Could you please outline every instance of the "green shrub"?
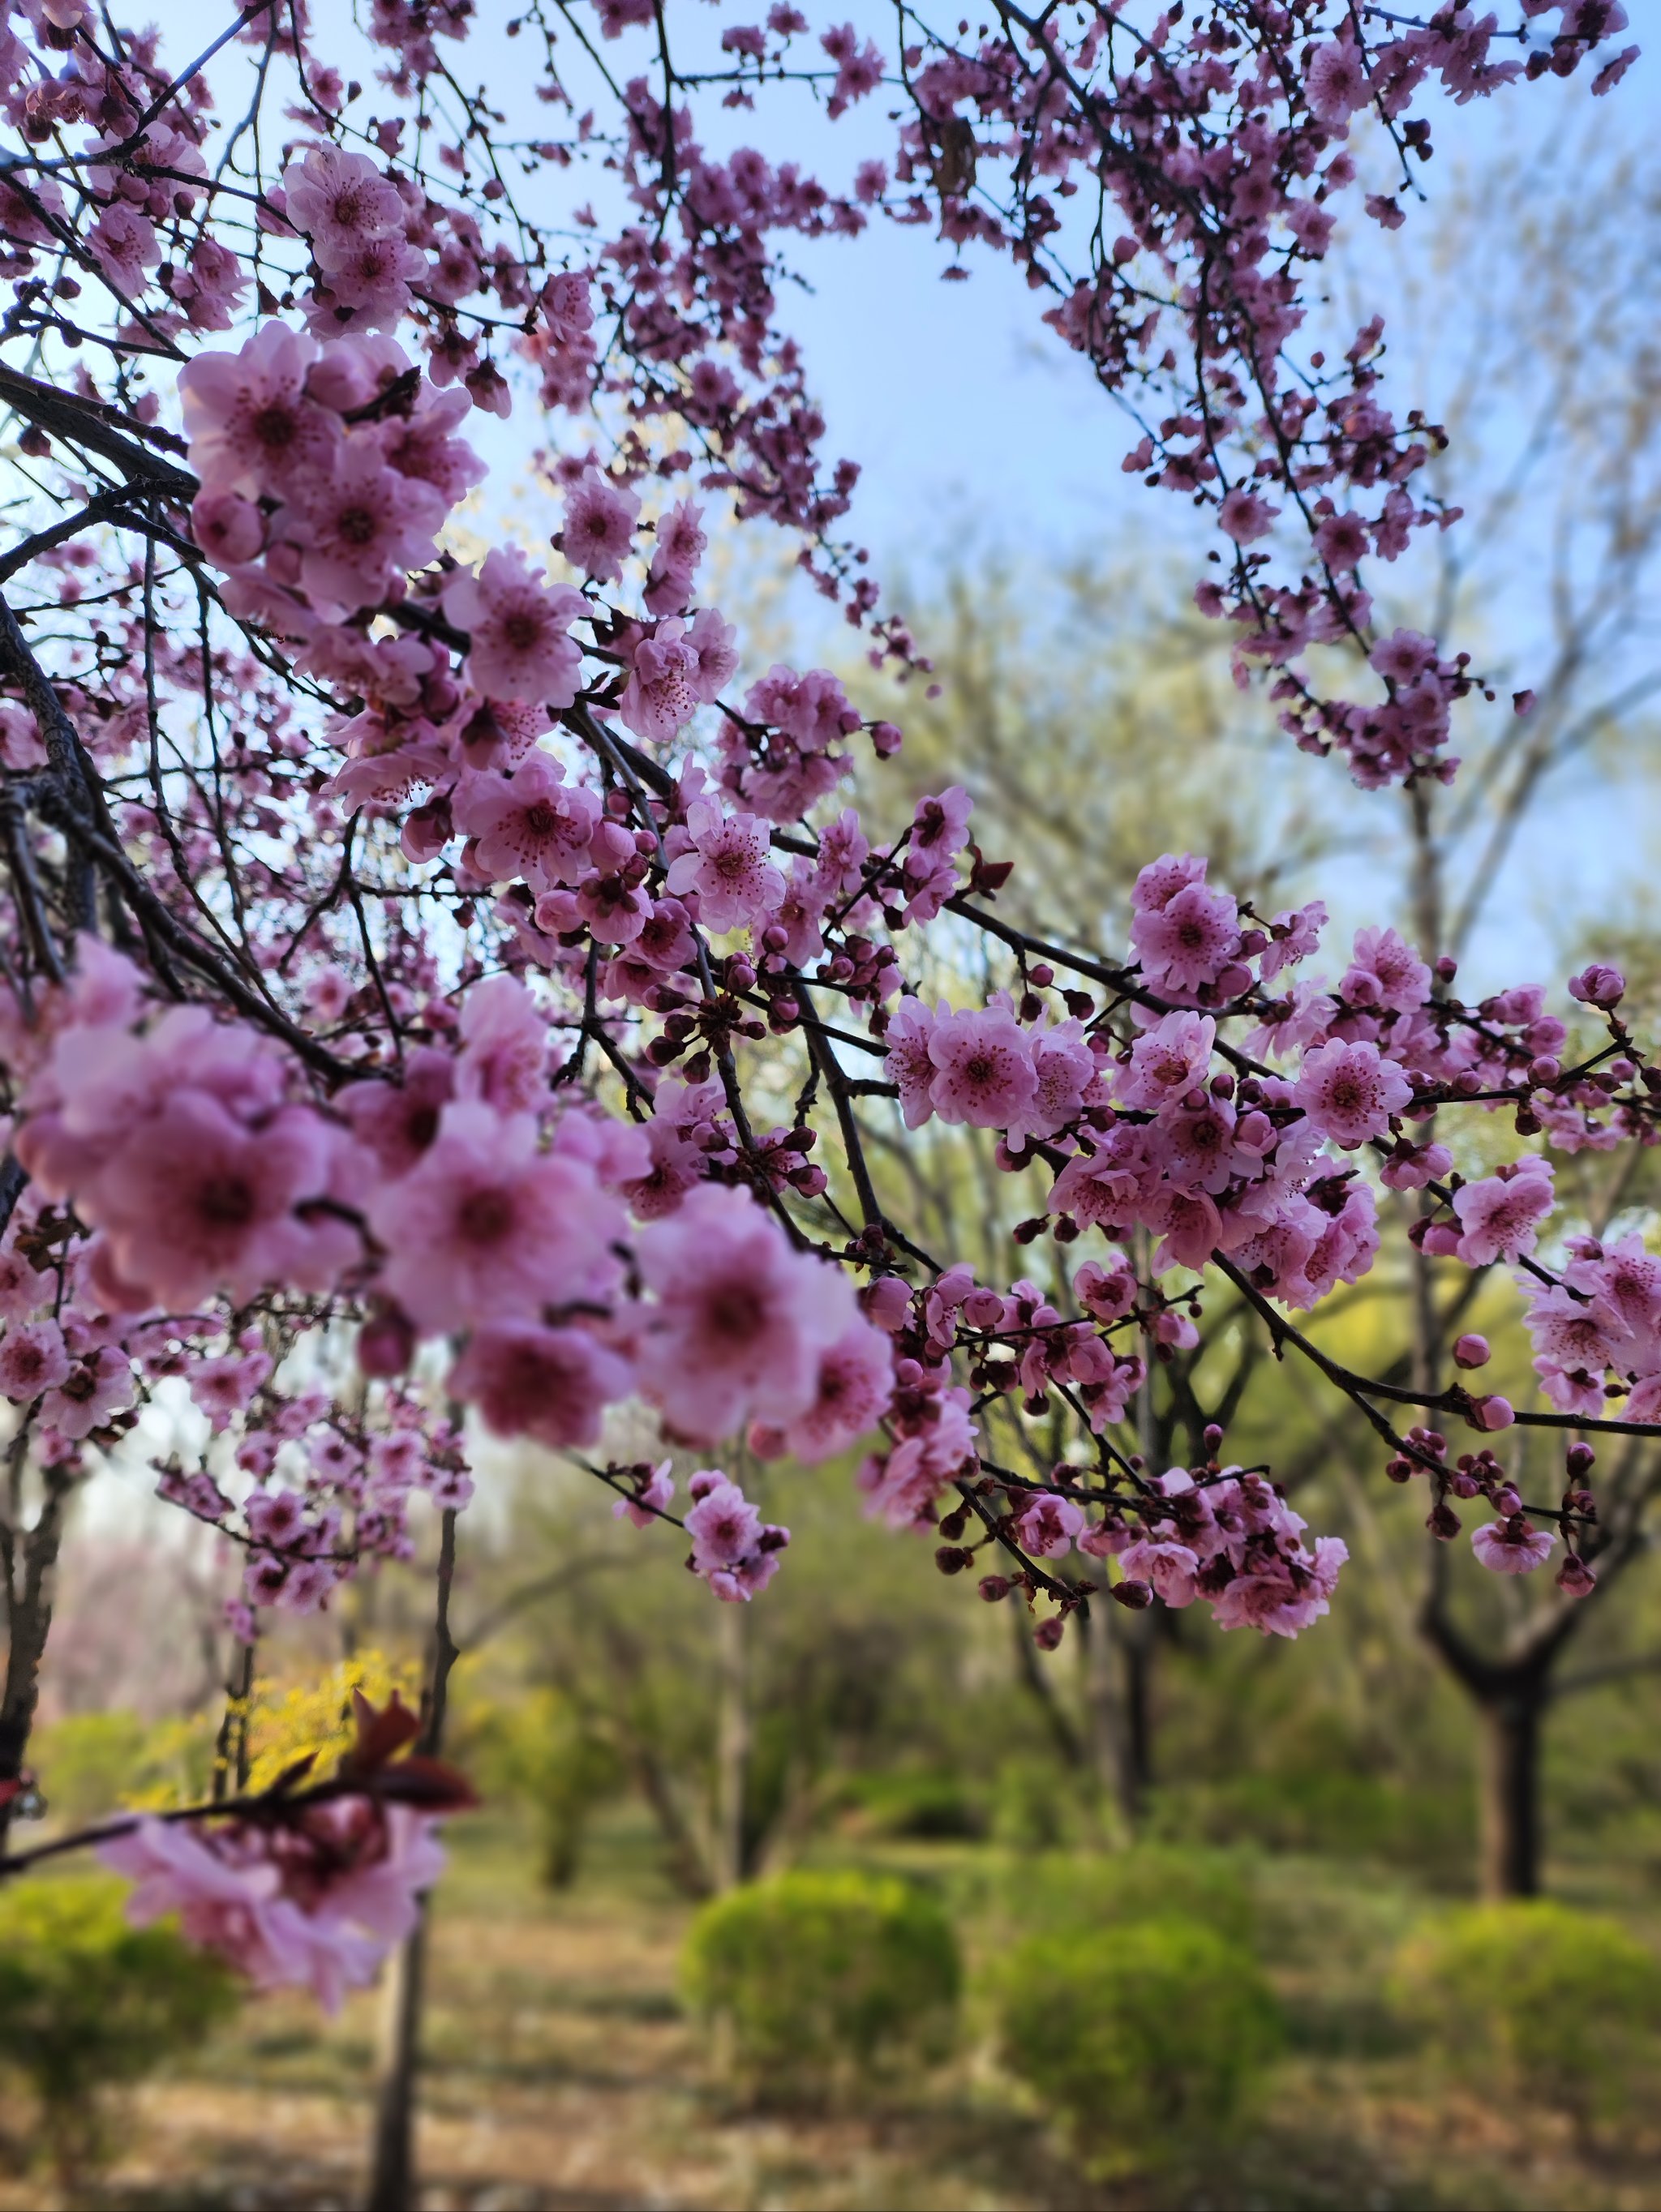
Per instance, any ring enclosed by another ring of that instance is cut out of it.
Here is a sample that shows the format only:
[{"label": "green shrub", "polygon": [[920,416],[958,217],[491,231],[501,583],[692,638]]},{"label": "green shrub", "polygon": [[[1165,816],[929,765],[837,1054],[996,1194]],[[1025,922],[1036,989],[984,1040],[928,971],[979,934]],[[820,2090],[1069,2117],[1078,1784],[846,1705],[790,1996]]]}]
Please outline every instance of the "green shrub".
[{"label": "green shrub", "polygon": [[1200,1923],[1241,1950],[1253,1949],[1261,1923],[1252,1859],[1244,1853],[1194,1846],[1147,1842],[1123,1850],[1098,1855],[1053,1854],[1023,1865],[1016,1902],[1022,1927],[1027,1933],[1084,1935],[1107,1926],[1155,1919]]},{"label": "green shrub", "polygon": [[1566,2112],[1584,2142],[1601,2122],[1618,2124],[1651,2104],[1661,2050],[1661,1961],[1615,1921],[1544,1899],[1469,1907],[1402,1948],[1392,1980],[1395,1996],[1449,2068],[1491,2092],[1497,2082],[1522,2098]]},{"label": "green shrub", "polygon": [[751,2095],[770,2100],[818,2101],[900,2062],[942,2055],[950,2044],[961,1977],[957,1942],[945,1912],[931,1897],[903,1881],[850,1872],[794,1872],[715,1899],[700,1912],[688,1939],[682,1967],[689,2001],[718,2031],[730,2069]]},{"label": "green shrub", "polygon": [[1176,1918],[1143,1920],[1080,1936],[1037,1935],[1017,1948],[1001,1972],[999,2010],[1004,2063],[1034,2090],[1044,2109],[1065,2124],[1081,2160],[1097,2172],[1119,2172],[1216,2149],[1237,2130],[1265,2069],[1281,2046],[1281,2021],[1271,1993],[1249,1954],[1202,1923]]},{"label": "green shrub", "polygon": [[840,1793],[847,1808],[839,1824],[849,1834],[880,1838],[940,1841],[977,1840],[985,1837],[989,1825],[986,1808],[974,1784],[959,1776],[936,1771],[901,1771],[849,1778]]},{"label": "green shrub", "polygon": [[31,1756],[52,1822],[70,1828],[85,1825],[128,1805],[161,1805],[191,1801],[205,1795],[210,1778],[216,1718],[208,1715],[148,1723],[130,1710],[119,1709],[68,1716],[35,1732],[31,1742]]},{"label": "green shrub", "polygon": [[1247,1841],[1273,1852],[1305,1852],[1339,1858],[1372,1860],[1434,1875],[1467,1863],[1475,1841],[1475,1821],[1468,1791],[1348,1771],[1294,1769],[1180,1785],[1160,1791],[1153,1811],[1159,1830],[1174,1838],[1209,1843]]},{"label": "green shrub", "polygon": [[1057,1850],[1079,1840],[1083,1826],[1083,1809],[1076,1784],[1054,1759],[1025,1753],[1005,1759],[997,1771],[992,1824],[994,1838],[1007,1848],[1025,1852]]},{"label": "green shrub", "polygon": [[135,1930],[123,1917],[125,1882],[96,1876],[17,1881],[0,1889],[0,2067],[25,2078],[40,2104],[42,2134],[60,2169],[70,2170],[99,2149],[100,2092],[140,2077],[171,2055],[198,2042],[236,2003],[234,1984],[224,1967],[163,1926]]}]

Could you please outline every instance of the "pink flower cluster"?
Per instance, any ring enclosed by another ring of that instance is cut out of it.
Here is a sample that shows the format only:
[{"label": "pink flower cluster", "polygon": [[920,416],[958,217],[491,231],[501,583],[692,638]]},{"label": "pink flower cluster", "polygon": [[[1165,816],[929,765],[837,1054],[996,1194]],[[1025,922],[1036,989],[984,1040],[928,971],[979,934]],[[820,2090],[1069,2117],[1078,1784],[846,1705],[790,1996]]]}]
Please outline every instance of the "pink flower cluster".
[{"label": "pink flower cluster", "polygon": [[[1167,1503],[1169,1517],[1117,1552],[1123,1577],[1146,1583],[1165,1604],[1180,1608],[1205,1597],[1220,1628],[1254,1627],[1263,1632],[1293,1638],[1326,1613],[1348,1550],[1341,1539],[1320,1536],[1310,1549],[1301,1540],[1306,1523],[1264,1478],[1232,1470],[1197,1483],[1188,1470],[1177,1468],[1154,1480],[1153,1487]],[[1116,1547],[1121,1532],[1109,1532]]]},{"label": "pink flower cluster", "polygon": [[357,1238],[335,1209],[346,1194],[344,1149],[336,1127],[308,1105],[290,1101],[284,1056],[251,1028],[217,1022],[203,1006],[174,1006],[137,1035],[132,1025],[142,1011],[139,972],[89,936],[60,1014],[61,1026],[25,1089],[27,1116],[14,1139],[18,1158],[44,1195],[74,1201],[80,1218],[101,1232],[86,1257],[88,1284],[116,1313],[163,1306],[184,1312],[222,1291],[245,1300],[269,1284],[289,1283],[312,1291],[326,1288],[357,1249]]},{"label": "pink flower cluster", "polygon": [[759,1513],[737,1485],[718,1470],[700,1470],[691,1474],[688,1487],[692,1502],[683,1524],[693,1544],[687,1563],[720,1599],[728,1602],[745,1602],[767,1587],[780,1565],[780,1554],[790,1540],[788,1528],[762,1522]]},{"label": "pink flower cluster", "polygon": [[311,1990],[328,2011],[337,2011],[345,1990],[370,1982],[386,1955],[415,1926],[420,1896],[436,1879],[446,1861],[434,1834],[434,1819],[406,1805],[344,1796],[307,1808],[302,1819],[280,1825],[242,1820],[188,1826],[149,1816],[99,1850],[103,1863],[135,1881],[126,1910],[137,1925],[176,1912],[189,1940],[219,1954],[259,1990],[295,1985]]},{"label": "pink flower cluster", "polygon": [[1591,1236],[1572,1236],[1565,1241],[1569,1256],[1558,1282],[1548,1283],[1520,1272],[1516,1278],[1526,1304],[1525,1323],[1535,1351],[1534,1364],[1547,1397],[1562,1413],[1600,1419],[1613,1410],[1609,1400],[1625,1395],[1624,1418],[1643,1421],[1661,1419],[1661,1261],[1648,1251],[1637,1232],[1608,1244]]},{"label": "pink flower cluster", "polygon": [[227,572],[226,602],[234,612],[265,623],[283,635],[306,640],[324,623],[342,621],[401,592],[406,574],[435,558],[435,536],[448,510],[484,471],[472,451],[452,434],[471,406],[465,393],[440,392],[419,377],[392,338],[337,338],[324,344],[270,321],[236,353],[198,354],[179,377],[191,462],[204,484],[192,508],[192,528],[204,551]]}]

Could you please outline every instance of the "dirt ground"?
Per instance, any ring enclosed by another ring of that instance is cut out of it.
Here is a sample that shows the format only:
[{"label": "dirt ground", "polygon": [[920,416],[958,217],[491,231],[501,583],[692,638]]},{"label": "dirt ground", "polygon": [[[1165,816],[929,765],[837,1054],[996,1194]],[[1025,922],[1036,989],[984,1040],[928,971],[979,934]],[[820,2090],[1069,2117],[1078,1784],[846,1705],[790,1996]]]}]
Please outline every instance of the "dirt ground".
[{"label": "dirt ground", "polygon": [[[1661,2206],[1661,2138],[1591,2162],[1573,2157],[1560,2123],[1433,2087],[1410,2052],[1369,2048],[1374,1976],[1364,1946],[1351,1948],[1348,1978],[1288,1954],[1281,1979],[1294,2037],[1260,2124],[1225,2169],[1090,2183],[995,2064],[972,2005],[959,2057],[929,2080],[897,2082],[858,2115],[760,2114],[735,2109],[677,1995],[676,1961],[690,1909],[651,1881],[599,1874],[563,1897],[532,1890],[502,1837],[467,1844],[441,1892],[435,1926],[420,2152],[419,2212],[1225,2212],[1356,2210],[1644,2212]],[[230,2033],[131,2094],[113,2116],[116,2157],[68,2187],[37,2172],[0,2173],[0,2210],[311,2212],[359,2203],[380,1999],[369,1992],[323,2025],[307,2002],[283,1996],[250,2002]]]}]

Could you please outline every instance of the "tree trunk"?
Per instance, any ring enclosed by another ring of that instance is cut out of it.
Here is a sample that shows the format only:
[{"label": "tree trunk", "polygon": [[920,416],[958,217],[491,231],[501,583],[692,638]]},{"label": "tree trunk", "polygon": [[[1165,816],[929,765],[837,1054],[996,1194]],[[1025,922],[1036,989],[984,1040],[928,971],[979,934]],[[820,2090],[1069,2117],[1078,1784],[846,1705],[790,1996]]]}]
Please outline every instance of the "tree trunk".
[{"label": "tree trunk", "polygon": [[[72,1479],[54,1469],[47,1471],[42,1503],[33,1527],[21,1528],[21,1444],[10,1472],[9,1522],[5,1552],[7,1574],[8,1653],[3,1689],[0,1689],[0,1782],[15,1783],[23,1777],[39,1695],[40,1672],[51,1627],[55,1575]],[[3,1856],[12,1818],[24,1801],[10,1792],[0,1801],[0,1856]]]},{"label": "tree trunk", "polygon": [[[426,1947],[429,1913],[428,1895],[419,1899],[417,1923],[389,1966],[366,2212],[411,2212],[416,2200],[414,2133],[421,2057],[420,2045]],[[456,1556],[456,1510],[447,1508],[442,1515],[431,1669],[425,1705],[424,1724],[415,1748],[424,1756],[435,1756],[441,1747],[449,1677],[459,1652],[448,1624]]]},{"label": "tree trunk", "polygon": [[1506,1685],[1479,1705],[1482,1740],[1480,1771],[1480,1862],[1482,1895],[1490,1899],[1534,1897],[1541,1887],[1540,1752],[1544,1698],[1537,1681],[1526,1678]]},{"label": "tree trunk", "polygon": [[415,2203],[414,2130],[427,1930],[427,1904],[423,1899],[417,1924],[394,1954],[387,1971],[368,2190],[365,2212],[412,2212]]},{"label": "tree trunk", "polygon": [[720,1604],[717,1610],[718,1661],[720,1674],[720,1698],[717,1747],[715,1878],[721,1891],[739,1886],[750,1870],[745,1814],[751,1744],[746,1609],[742,1604]]},{"label": "tree trunk", "polygon": [[1088,1686],[1094,1763],[1100,1784],[1110,1795],[1126,1833],[1134,1836],[1144,1815],[1147,1792],[1153,1780],[1151,1696],[1154,1658],[1153,1611],[1126,1615],[1105,1600],[1093,1602],[1088,1629]]}]

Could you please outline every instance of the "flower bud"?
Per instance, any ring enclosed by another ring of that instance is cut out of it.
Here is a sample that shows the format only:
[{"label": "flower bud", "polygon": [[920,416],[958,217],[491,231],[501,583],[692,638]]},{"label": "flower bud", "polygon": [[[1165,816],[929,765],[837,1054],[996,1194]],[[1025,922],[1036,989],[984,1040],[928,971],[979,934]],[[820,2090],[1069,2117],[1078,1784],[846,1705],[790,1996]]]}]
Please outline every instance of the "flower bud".
[{"label": "flower bud", "polygon": [[1467,1370],[1477,1369],[1486,1364],[1491,1357],[1490,1347],[1487,1340],[1480,1334],[1469,1333],[1459,1336],[1452,1348],[1452,1356],[1456,1365]]},{"label": "flower bud", "polygon": [[386,1380],[406,1370],[415,1349],[415,1331],[412,1324],[399,1309],[389,1306],[369,1316],[359,1332],[357,1355],[360,1370],[367,1377]]},{"label": "flower bud", "polygon": [[1605,1008],[1615,1006],[1623,995],[1626,988],[1625,979],[1618,969],[1605,963],[1592,963],[1569,981],[1568,987],[1570,995],[1583,1003]]},{"label": "flower bud", "polygon": [[1594,1570],[1577,1553],[1570,1551],[1555,1578],[1556,1587],[1571,1598],[1579,1599],[1587,1597],[1597,1585]]},{"label": "flower bud", "polygon": [[1471,1426],[1483,1432],[1494,1432],[1514,1425],[1515,1413],[1508,1401],[1498,1395],[1471,1399],[1466,1417]]}]

